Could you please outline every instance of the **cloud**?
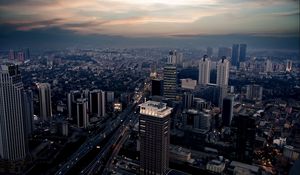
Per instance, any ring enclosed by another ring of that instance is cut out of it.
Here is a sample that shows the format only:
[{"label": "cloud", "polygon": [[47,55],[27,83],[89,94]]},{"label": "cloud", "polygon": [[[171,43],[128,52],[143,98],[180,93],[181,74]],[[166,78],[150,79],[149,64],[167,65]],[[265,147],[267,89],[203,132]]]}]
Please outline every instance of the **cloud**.
[{"label": "cloud", "polygon": [[[238,33],[253,32],[264,32],[268,30],[274,30],[267,26],[257,25],[255,20],[249,18],[254,15],[262,25],[261,19],[268,19],[264,16],[272,16],[275,20],[277,15],[286,19],[279,19],[297,22],[291,16],[299,14],[299,7],[295,6],[296,1],[290,0],[286,1],[272,0],[267,0],[263,1],[257,0],[250,1],[240,0],[174,0],[170,1],[166,0],[93,0],[86,1],[78,0],[25,0],[21,1],[11,0],[2,0],[0,4],[0,24],[9,24],[14,26],[19,30],[29,30],[53,27],[57,27],[83,34],[101,34],[124,35],[138,35],[142,36],[147,35],[199,34],[214,34],[240,32]],[[271,25],[279,30],[286,31],[286,29],[279,25],[275,26]],[[251,23],[243,27],[244,23],[243,19]],[[249,26],[255,26],[251,27],[252,31],[249,31]],[[228,20],[228,25],[223,20]],[[205,20],[210,18],[210,22]]]}]

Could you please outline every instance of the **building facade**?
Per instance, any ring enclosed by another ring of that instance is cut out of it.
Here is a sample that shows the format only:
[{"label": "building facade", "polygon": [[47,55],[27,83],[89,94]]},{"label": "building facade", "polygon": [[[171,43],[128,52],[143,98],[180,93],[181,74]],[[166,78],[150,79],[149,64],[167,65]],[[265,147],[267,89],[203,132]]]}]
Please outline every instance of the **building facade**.
[{"label": "building facade", "polygon": [[210,81],[210,60],[207,55],[204,55],[202,59],[200,60],[199,65],[199,69],[198,84],[203,85],[207,85]]},{"label": "building facade", "polygon": [[21,75],[16,65],[8,64],[10,65],[1,65],[0,70],[0,121],[0,159],[15,161],[24,159],[26,156],[26,146],[25,135],[23,106],[22,102],[23,90],[23,84],[21,79]]},{"label": "building facade", "polygon": [[40,117],[42,120],[49,120],[52,116],[52,112],[51,95],[51,87],[49,83],[39,83],[37,86],[39,91],[39,95]]},{"label": "building facade", "polygon": [[161,175],[165,174],[168,170],[169,164],[169,157],[170,127],[170,116],[172,109],[166,106],[166,103],[157,102],[153,101],[148,101],[140,105],[139,129],[140,143],[140,174],[145,175],[151,175],[149,174],[157,175]]}]

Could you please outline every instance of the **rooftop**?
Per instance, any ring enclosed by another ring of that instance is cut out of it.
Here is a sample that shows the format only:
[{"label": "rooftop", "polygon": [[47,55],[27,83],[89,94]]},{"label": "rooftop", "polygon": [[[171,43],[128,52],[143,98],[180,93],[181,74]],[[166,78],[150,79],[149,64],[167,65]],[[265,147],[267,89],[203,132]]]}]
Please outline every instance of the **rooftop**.
[{"label": "rooftop", "polygon": [[168,105],[165,103],[153,101],[148,101],[139,105],[140,107],[140,114],[156,117],[162,118],[170,114],[172,110],[172,108],[166,106]]}]

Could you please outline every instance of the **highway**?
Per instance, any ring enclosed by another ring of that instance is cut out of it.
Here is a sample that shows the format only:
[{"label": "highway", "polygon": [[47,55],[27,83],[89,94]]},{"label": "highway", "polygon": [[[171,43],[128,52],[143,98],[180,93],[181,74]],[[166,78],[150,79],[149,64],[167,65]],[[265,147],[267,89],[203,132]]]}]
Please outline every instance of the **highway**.
[{"label": "highway", "polygon": [[131,114],[134,108],[135,108],[136,104],[132,104],[119,115],[116,119],[112,121],[108,120],[105,125],[106,126],[102,133],[92,137],[88,138],[86,142],[70,157],[67,162],[65,162],[55,174],[58,175],[66,174],[76,163],[88,153],[95,147],[104,139],[105,139],[107,135],[111,134],[126,118],[129,114],[130,112]]},{"label": "highway", "polygon": [[104,168],[108,168],[105,166],[109,163],[106,162],[111,162],[114,155],[118,153],[118,151],[121,147],[128,137],[130,133],[130,129],[129,126],[133,125],[133,120],[137,119],[137,115],[133,114],[131,114],[125,119],[123,123],[113,135],[109,141],[104,147],[103,151],[100,152],[96,157],[81,173],[82,174],[104,174],[101,172]]},{"label": "highway", "polygon": [[[55,174],[58,175],[66,174],[71,169],[85,156],[102,141],[109,135],[113,134],[109,140],[100,150],[100,151],[94,160],[89,163],[81,172],[81,174],[93,174],[97,173],[99,174],[101,170],[103,170],[107,162],[110,164],[111,160],[106,160],[110,155],[114,145],[120,147],[126,139],[123,139],[129,136],[129,126],[133,126],[138,120],[138,116],[135,112],[137,108],[137,104],[141,103],[144,97],[145,87],[141,86],[139,91],[136,92],[134,99],[134,103],[129,105],[114,121],[108,120],[105,123],[105,128],[102,133],[89,138],[87,140],[68,160],[67,162],[63,164],[60,168]],[[114,153],[115,154],[119,153],[117,149]]]}]

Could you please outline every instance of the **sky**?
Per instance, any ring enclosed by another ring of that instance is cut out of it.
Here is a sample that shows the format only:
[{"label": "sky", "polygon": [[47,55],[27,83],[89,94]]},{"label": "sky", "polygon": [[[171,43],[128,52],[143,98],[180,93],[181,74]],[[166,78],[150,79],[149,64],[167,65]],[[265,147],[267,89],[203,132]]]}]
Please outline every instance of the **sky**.
[{"label": "sky", "polygon": [[15,35],[27,35],[34,36],[34,33],[55,36],[52,32],[68,33],[81,38],[93,36],[149,37],[184,37],[226,35],[244,35],[256,37],[299,37],[299,0],[189,0],[21,0],[0,0],[0,28],[1,36],[7,40]]}]

